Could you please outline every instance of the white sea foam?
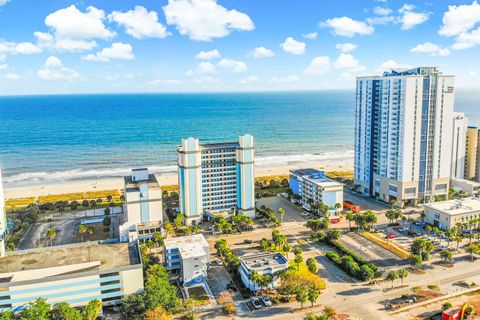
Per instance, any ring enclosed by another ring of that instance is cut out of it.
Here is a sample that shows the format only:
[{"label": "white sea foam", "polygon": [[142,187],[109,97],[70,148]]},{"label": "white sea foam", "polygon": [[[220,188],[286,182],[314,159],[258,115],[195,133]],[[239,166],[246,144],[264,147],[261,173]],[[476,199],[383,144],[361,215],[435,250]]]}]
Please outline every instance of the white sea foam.
[{"label": "white sea foam", "polygon": [[[128,175],[131,171],[131,167],[125,167],[121,168],[91,169],[74,169],[63,171],[42,172],[22,173],[4,177],[3,181],[7,184],[19,184],[47,182],[47,183],[77,180],[112,178],[122,177]],[[353,151],[345,152],[330,152],[318,154],[283,155],[264,157],[256,157],[255,162],[257,167],[270,167],[299,164],[319,164],[334,161],[349,161],[353,160]],[[174,174],[177,170],[177,165],[170,165],[168,166],[148,166],[150,172],[157,174]]]}]

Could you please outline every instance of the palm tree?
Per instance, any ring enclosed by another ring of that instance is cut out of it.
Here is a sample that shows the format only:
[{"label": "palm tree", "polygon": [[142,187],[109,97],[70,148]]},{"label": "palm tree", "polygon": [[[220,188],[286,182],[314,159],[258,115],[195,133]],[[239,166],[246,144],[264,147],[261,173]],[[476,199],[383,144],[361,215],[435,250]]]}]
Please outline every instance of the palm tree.
[{"label": "palm tree", "polygon": [[394,281],[398,279],[399,278],[399,274],[394,270],[390,271],[387,275],[387,280],[391,281],[391,287],[393,290],[393,285]]},{"label": "palm tree", "polygon": [[471,243],[465,247],[465,249],[470,255],[472,263],[474,259],[474,254],[480,254],[480,246],[478,244],[474,243]]},{"label": "palm tree", "polygon": [[283,222],[283,217],[286,213],[286,211],[284,209],[280,207],[277,212],[280,217],[280,224],[284,223]]},{"label": "palm tree", "polygon": [[409,274],[407,269],[403,268],[403,269],[398,270],[398,275],[401,280],[402,284],[403,287],[404,279],[409,276],[407,275]]},{"label": "palm tree", "polygon": [[349,222],[349,228],[350,232],[352,228],[351,226],[351,222],[355,220],[355,214],[354,216],[353,212],[348,212],[346,216],[346,218]]},{"label": "palm tree", "polygon": [[262,275],[257,272],[256,270],[252,270],[249,275],[250,280],[252,281],[254,290],[253,290],[256,295],[258,285],[260,284]]},{"label": "palm tree", "polygon": [[54,245],[53,244],[53,240],[56,236],[56,231],[54,230],[56,229],[50,228],[48,229],[46,234],[50,241],[50,246]]},{"label": "palm tree", "polygon": [[84,240],[84,233],[88,232],[87,231],[87,229],[85,225],[81,224],[78,228],[78,232],[81,233],[82,237],[82,243]]},{"label": "palm tree", "polygon": [[447,262],[452,260],[453,255],[451,251],[447,250],[445,250],[441,252],[440,255],[444,263],[448,263]]}]

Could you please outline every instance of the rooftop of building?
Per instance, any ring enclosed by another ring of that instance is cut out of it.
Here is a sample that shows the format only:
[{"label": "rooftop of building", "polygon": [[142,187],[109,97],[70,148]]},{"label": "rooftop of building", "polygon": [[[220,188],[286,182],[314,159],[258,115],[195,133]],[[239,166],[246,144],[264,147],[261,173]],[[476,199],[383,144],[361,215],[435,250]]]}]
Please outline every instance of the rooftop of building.
[{"label": "rooftop of building", "polygon": [[128,176],[124,177],[125,188],[126,192],[134,192],[139,190],[139,186],[143,183],[147,183],[149,189],[160,189],[160,186],[154,174],[148,174],[148,180],[133,180],[133,176]]},{"label": "rooftop of building", "polygon": [[246,256],[241,257],[241,260],[245,265],[248,269],[255,270],[259,270],[266,269],[271,267],[280,266],[288,266],[288,260],[282,253],[276,252],[278,253],[270,252],[261,252],[263,253],[244,255]]},{"label": "rooftop of building", "polygon": [[136,245],[127,243],[118,243],[102,244],[95,242],[86,242],[83,243],[24,250],[8,252],[5,257],[0,258],[0,273],[9,273],[21,271],[41,269],[79,264],[99,261],[100,263],[95,269],[106,270],[126,266],[140,264],[139,252]]},{"label": "rooftop of building", "polygon": [[185,236],[173,238],[165,239],[164,241],[164,245],[166,250],[172,249],[176,249],[184,246],[188,246],[187,247],[191,244],[196,244],[199,246],[208,246],[208,243],[203,235],[204,234],[194,234],[196,235]]},{"label": "rooftop of building", "polygon": [[403,68],[398,68],[389,70],[384,72],[384,76],[395,76],[416,75],[430,75],[439,74],[439,72],[438,67],[416,67],[411,69]]},{"label": "rooftop of building", "polygon": [[316,169],[311,168],[307,168],[305,169],[301,169],[291,170],[290,172],[295,175],[300,176],[304,179],[311,181],[316,184],[323,187],[335,186],[339,186],[343,185],[339,182],[331,179],[327,177],[324,171],[320,171]]},{"label": "rooftop of building", "polygon": [[192,258],[202,257],[206,255],[204,248],[206,246],[199,243],[187,243],[185,244],[184,244],[179,247],[179,251],[183,259]]},{"label": "rooftop of building", "polygon": [[466,214],[480,211],[480,198],[471,197],[467,198],[450,200],[438,202],[430,203],[424,205],[425,207],[430,208],[434,210],[439,211],[448,215],[453,215]]}]

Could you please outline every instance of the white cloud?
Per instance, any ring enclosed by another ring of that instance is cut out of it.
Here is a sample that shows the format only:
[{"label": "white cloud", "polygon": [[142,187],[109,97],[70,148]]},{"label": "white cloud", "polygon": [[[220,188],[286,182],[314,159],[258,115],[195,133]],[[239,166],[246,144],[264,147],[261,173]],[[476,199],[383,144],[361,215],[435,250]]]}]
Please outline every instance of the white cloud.
[{"label": "white cloud", "polygon": [[296,40],[291,37],[289,37],[280,45],[285,52],[295,55],[300,55],[305,53],[306,44],[302,42]]},{"label": "white cloud", "polygon": [[126,33],[137,39],[150,38],[165,38],[168,34],[165,26],[158,22],[158,14],[154,11],[148,11],[144,6],[137,6],[132,10],[125,12],[113,11],[108,17],[110,21],[115,21],[119,25],[124,27]]},{"label": "white cloud", "polygon": [[480,28],[475,29],[469,32],[461,33],[459,36],[455,38],[455,42],[452,46],[452,49],[457,50],[461,50],[471,48],[475,46],[480,45]]},{"label": "white cloud", "polygon": [[0,7],[8,3],[10,0],[0,0]]},{"label": "white cloud", "polygon": [[344,17],[332,18],[320,23],[320,27],[326,27],[330,28],[332,33],[339,36],[352,37],[356,35],[368,35],[373,34],[375,28],[362,21],[355,20],[345,16]]},{"label": "white cloud", "polygon": [[366,19],[366,22],[372,25],[378,24],[379,25],[384,25],[397,22],[397,20],[395,16],[389,15],[387,16],[378,16],[370,17]]},{"label": "white cloud", "polygon": [[8,73],[5,75],[5,79],[10,80],[19,80],[20,78],[21,77],[17,74],[12,73]]},{"label": "white cloud", "polygon": [[264,47],[257,47],[251,53],[254,58],[266,58],[274,56],[274,52],[271,50]]},{"label": "white cloud", "polygon": [[419,44],[415,47],[409,50],[413,53],[425,54],[429,54],[433,56],[447,56],[451,53],[449,49],[447,48],[443,48],[439,46],[436,44],[430,42],[426,42],[422,44]]},{"label": "white cloud", "polygon": [[149,82],[150,85],[158,85],[173,86],[177,86],[185,84],[185,82],[181,80],[173,79],[156,79]]},{"label": "white cloud", "polygon": [[53,81],[72,80],[78,77],[79,75],[75,70],[65,67],[60,59],[54,56],[47,57],[47,59],[42,69],[38,70],[37,74],[40,79],[47,81]]},{"label": "white cloud", "polygon": [[[0,52],[0,62],[4,62],[6,60],[7,56],[5,54],[1,53],[1,50]],[[0,45],[1,47],[1,42]]]},{"label": "white cloud", "polygon": [[208,51],[200,51],[196,56],[197,59],[204,60],[209,60],[221,58],[221,56],[220,52],[216,49]]},{"label": "white cloud", "polygon": [[285,84],[299,82],[300,80],[300,78],[296,75],[289,75],[291,76],[279,77],[273,77],[270,79],[270,83],[277,84]]},{"label": "white cloud", "polygon": [[318,33],[316,32],[310,32],[312,33],[302,34],[302,37],[309,39],[317,39],[318,35]]},{"label": "white cloud", "polygon": [[75,4],[66,8],[58,10],[48,15],[45,19],[45,24],[51,29],[53,34],[44,32],[37,31],[34,34],[37,39],[39,46],[62,51],[79,51],[90,50],[96,46],[96,42],[93,39],[109,40],[115,36],[115,32],[108,30],[104,24],[105,16],[104,11],[91,6],[87,7],[85,14],[76,8]]},{"label": "white cloud", "polygon": [[404,68],[408,68],[406,69],[412,68],[412,66],[407,64],[399,64],[395,61],[391,59],[391,60],[384,61],[377,69],[377,72],[381,72],[393,69]]},{"label": "white cloud", "polygon": [[259,81],[259,79],[255,76],[250,76],[246,78],[244,78],[240,80],[239,81],[240,84],[246,84],[255,83]]},{"label": "white cloud", "polygon": [[104,48],[100,51],[95,54],[89,54],[81,58],[84,60],[89,61],[93,61],[108,62],[111,60],[130,60],[134,59],[133,49],[131,45],[126,43],[116,42],[117,43],[112,43],[111,47]]},{"label": "white cloud", "polygon": [[218,4],[216,0],[169,0],[167,5],[163,7],[167,23],[171,25],[175,25],[181,35],[188,35],[190,39],[201,41],[209,41],[215,38],[221,38],[229,35],[232,30],[250,31],[255,28],[254,24],[250,17],[246,14],[233,9],[229,10]]},{"label": "white cloud", "polygon": [[32,43],[28,42],[22,42],[18,43],[12,42],[4,42],[0,41],[0,53],[4,59],[6,58],[6,54],[13,54],[11,55],[19,54],[23,54],[27,55],[32,54],[37,54],[41,52],[41,48]]},{"label": "white cloud", "polygon": [[477,1],[473,1],[471,5],[466,4],[457,6],[453,5],[448,7],[448,11],[444,13],[442,20],[442,25],[439,31],[439,34],[445,36],[456,36],[466,32],[473,28],[480,20],[480,5]]},{"label": "white cloud", "polygon": [[223,58],[225,59],[220,60],[217,65],[222,68],[229,69],[230,69],[232,73],[238,73],[245,72],[247,69],[247,65],[242,61],[238,61],[238,60]]},{"label": "white cloud", "polygon": [[203,61],[199,63],[195,70],[188,70],[186,73],[187,76],[202,75],[215,73],[215,69],[216,69],[215,65],[210,62],[206,61]]},{"label": "white cloud", "polygon": [[392,12],[392,10],[388,8],[382,7],[375,7],[373,10],[374,14],[376,15],[383,16],[387,16],[391,14]]},{"label": "white cloud", "polygon": [[400,12],[398,13],[403,13],[414,10],[415,8],[415,6],[411,4],[405,3],[398,11]]},{"label": "white cloud", "polygon": [[357,47],[358,46],[352,43],[339,43],[337,44],[336,45],[336,49],[340,50],[341,52],[346,53],[350,52],[356,49]]},{"label": "white cloud", "polygon": [[400,19],[400,20],[402,24],[401,26],[401,30],[408,30],[414,27],[427,21],[429,17],[429,14],[410,11],[405,11]]},{"label": "white cloud", "polygon": [[353,55],[345,53],[341,53],[340,55],[334,63],[334,68],[344,70],[350,72],[357,73],[366,71],[366,67],[360,64],[359,60],[356,59]]},{"label": "white cloud", "polygon": [[8,68],[8,64],[1,64],[0,66],[0,70],[4,70]]},{"label": "white cloud", "polygon": [[330,60],[328,56],[318,56],[313,59],[310,63],[308,67],[304,70],[304,73],[310,75],[318,75],[323,74],[329,71],[330,69]]}]

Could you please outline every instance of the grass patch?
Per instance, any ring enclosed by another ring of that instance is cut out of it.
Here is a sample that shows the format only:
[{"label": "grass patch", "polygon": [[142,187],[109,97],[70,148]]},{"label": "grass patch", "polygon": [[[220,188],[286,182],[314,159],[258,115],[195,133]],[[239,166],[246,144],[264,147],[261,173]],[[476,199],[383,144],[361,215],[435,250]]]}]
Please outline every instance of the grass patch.
[{"label": "grass patch", "polygon": [[349,179],[353,180],[353,171],[331,171],[326,173],[327,177],[333,179],[343,178],[344,179]]},{"label": "grass patch", "polygon": [[209,303],[210,301],[209,297],[206,292],[204,288],[201,286],[195,286],[197,287],[192,287],[187,289],[188,291],[189,297],[195,300],[197,306],[205,305]]},{"label": "grass patch", "polygon": [[8,199],[5,201],[5,205],[7,208],[20,207],[24,207],[35,203],[35,197],[28,197],[26,198],[20,198],[12,199]]},{"label": "grass patch", "polygon": [[38,197],[38,204],[49,203],[53,203],[61,201],[66,201],[71,202],[69,201],[94,200],[101,199],[103,200],[110,196],[114,198],[119,198],[121,194],[119,190],[115,189],[115,190],[91,191],[87,192],[71,193],[52,195],[42,196]]},{"label": "grass patch", "polygon": [[378,234],[366,232],[360,232],[359,234],[365,238],[373,242],[387,250],[391,252],[404,259],[408,259],[410,255],[410,253],[404,249],[404,248],[397,244],[397,245],[393,244],[390,242],[387,243],[387,241],[378,236]]}]

